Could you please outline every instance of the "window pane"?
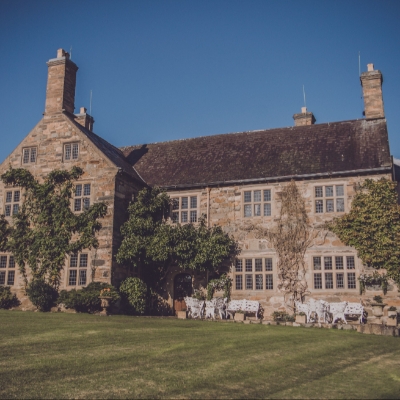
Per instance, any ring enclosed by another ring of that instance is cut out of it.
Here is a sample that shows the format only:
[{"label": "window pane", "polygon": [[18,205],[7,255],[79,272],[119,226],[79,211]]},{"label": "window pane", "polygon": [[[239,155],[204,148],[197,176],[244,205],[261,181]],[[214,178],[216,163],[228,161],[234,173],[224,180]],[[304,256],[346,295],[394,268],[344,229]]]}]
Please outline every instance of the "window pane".
[{"label": "window pane", "polygon": [[66,144],[64,147],[64,152],[65,150],[64,156],[65,160],[70,160],[71,158],[71,144]]},{"label": "window pane", "polygon": [[344,200],[343,198],[339,198],[337,199],[336,200],[336,211],[339,212],[343,212],[345,211],[344,206]]},{"label": "window pane", "polygon": [[266,289],[269,290],[273,290],[273,275],[271,274],[266,274]]},{"label": "window pane", "polygon": [[194,197],[190,197],[190,208],[197,208],[197,196],[192,196]]},{"label": "window pane", "polygon": [[188,197],[182,197],[181,200],[181,208],[184,209],[188,209]]},{"label": "window pane", "polygon": [[73,143],[75,144],[72,144],[72,159],[77,159],[78,157],[79,152],[79,148],[77,143]]},{"label": "window pane", "polygon": [[178,210],[179,208],[179,199],[175,198],[173,199],[172,200],[172,209],[174,210]]},{"label": "window pane", "polygon": [[245,271],[248,272],[252,272],[252,259],[246,259],[245,262]]},{"label": "window pane", "polygon": [[30,162],[33,163],[37,162],[36,161],[36,152],[37,152],[36,148],[31,148]]},{"label": "window pane", "polygon": [[268,202],[271,201],[271,191],[269,188],[268,190],[264,190],[264,202]]},{"label": "window pane", "polygon": [[77,271],[75,270],[70,270],[69,273],[69,285],[71,286],[75,286],[77,281]]},{"label": "window pane", "polygon": [[321,200],[316,200],[315,203],[315,212],[318,213],[323,213],[323,201]]},{"label": "window pane", "polygon": [[251,217],[252,215],[252,209],[251,205],[245,205],[244,208],[244,216],[247,217]]},{"label": "window pane", "polygon": [[20,200],[20,191],[18,190],[19,191],[14,191],[14,202],[19,202]]},{"label": "window pane", "polygon": [[86,196],[90,196],[91,189],[91,185],[89,184],[84,184],[84,191],[83,195]]},{"label": "window pane", "polygon": [[322,289],[322,274],[318,273],[316,274],[314,274],[314,289]]},{"label": "window pane", "polygon": [[79,283],[77,284],[82,285],[86,285],[86,270],[80,270],[79,273]]},{"label": "window pane", "polygon": [[272,259],[273,258],[266,258],[265,261],[265,270],[267,271],[271,271],[273,270]]},{"label": "window pane", "polygon": [[355,289],[356,287],[356,282],[355,273],[349,273],[347,274],[348,284],[348,289]]},{"label": "window pane", "polygon": [[8,274],[7,285],[14,285],[15,273],[15,271],[9,271]]},{"label": "window pane", "polygon": [[246,281],[246,289],[248,290],[252,290],[253,288],[253,275],[245,275]]},{"label": "window pane", "polygon": [[13,204],[13,215],[16,215],[18,213],[19,209],[19,204]]},{"label": "window pane", "polygon": [[341,256],[337,256],[336,255],[335,260],[336,269],[343,269],[343,257]]},{"label": "window pane", "polygon": [[9,268],[15,268],[15,261],[14,256],[9,256]]},{"label": "window pane", "polygon": [[343,273],[340,273],[336,274],[336,289],[337,287],[339,289],[344,288],[344,275]]},{"label": "window pane", "polygon": [[255,271],[262,271],[262,259],[255,259]]},{"label": "window pane", "polygon": [[236,275],[235,278],[235,286],[236,290],[242,290],[243,288],[242,275]]},{"label": "window pane", "polygon": [[263,290],[263,276],[262,274],[258,274],[256,275],[255,276],[255,289],[258,290]]},{"label": "window pane", "polygon": [[261,214],[261,205],[259,204],[255,204],[254,207],[254,216],[260,216]]},{"label": "window pane", "polygon": [[271,204],[269,203],[265,203],[264,206],[264,216],[271,216]]},{"label": "window pane", "polygon": [[11,216],[11,205],[6,205],[5,208],[5,216]]},{"label": "window pane", "polygon": [[313,262],[314,270],[321,270],[321,257],[313,257]]},{"label": "window pane", "polygon": [[315,187],[315,197],[323,197],[323,188],[322,186],[319,186]]},{"label": "window pane", "polygon": [[82,185],[80,184],[78,185],[76,185],[75,188],[75,197],[81,197],[82,195]]},{"label": "window pane", "polygon": [[6,192],[6,198],[5,202],[7,203],[11,203],[12,201],[12,192]]},{"label": "window pane", "polygon": [[346,257],[347,259],[347,269],[355,269],[355,263],[354,256],[350,256]]},{"label": "window pane", "polygon": [[254,192],[254,202],[261,202],[261,190],[257,190],[255,191]]},{"label": "window pane", "polygon": [[332,270],[332,257],[324,257],[324,266],[325,270]]},{"label": "window pane", "polygon": [[244,202],[251,202],[251,191],[245,191],[244,194]]},{"label": "window pane", "polygon": [[333,186],[326,186],[325,189],[326,197],[333,197]]},{"label": "window pane", "polygon": [[1,271],[0,274],[0,285],[4,285],[5,283],[5,271]]},{"label": "window pane", "polygon": [[197,222],[197,211],[190,211],[190,222],[193,223]]},{"label": "window pane", "polygon": [[0,256],[0,268],[6,268],[7,264],[7,256]]},{"label": "window pane", "polygon": [[84,198],[83,201],[83,208],[84,210],[88,210],[90,206],[90,199],[88,198]]},{"label": "window pane", "polygon": [[70,256],[70,267],[77,267],[78,259],[78,255],[76,254],[74,254]]},{"label": "window pane", "polygon": [[172,212],[172,222],[174,223],[178,223],[179,221],[179,212]]},{"label": "window pane", "polygon": [[74,211],[81,211],[81,199],[75,199],[74,202]]},{"label": "window pane", "polygon": [[29,153],[30,153],[29,149],[24,149],[23,152],[23,163],[25,164],[29,163]]},{"label": "window pane", "polygon": [[88,265],[88,254],[81,254],[80,256],[80,260],[79,267],[87,267]]},{"label": "window pane", "polygon": [[184,223],[188,222],[188,212],[186,211],[182,211],[181,214],[181,222]]},{"label": "window pane", "polygon": [[336,186],[336,196],[344,196],[344,187],[343,185],[340,185]]},{"label": "window pane", "polygon": [[235,269],[236,272],[242,272],[242,266],[243,264],[241,259],[237,259],[239,260],[236,260],[236,264]]},{"label": "window pane", "polygon": [[334,200],[332,199],[328,200],[326,200],[326,212],[334,212]]},{"label": "window pane", "polygon": [[333,289],[333,274],[331,273],[325,273],[325,288],[328,289]]}]

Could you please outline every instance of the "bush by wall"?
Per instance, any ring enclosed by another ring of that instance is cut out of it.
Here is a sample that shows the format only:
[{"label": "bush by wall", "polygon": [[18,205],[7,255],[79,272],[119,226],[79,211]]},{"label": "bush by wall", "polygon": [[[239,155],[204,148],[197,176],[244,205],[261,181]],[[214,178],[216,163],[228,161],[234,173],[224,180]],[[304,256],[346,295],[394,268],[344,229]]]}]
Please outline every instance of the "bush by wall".
[{"label": "bush by wall", "polygon": [[28,285],[26,291],[29,299],[32,303],[40,311],[44,312],[49,311],[54,304],[58,296],[57,291],[50,285],[41,279],[33,279]]},{"label": "bush by wall", "polygon": [[9,308],[18,306],[20,303],[16,296],[16,295],[11,293],[10,287],[6,286],[0,286],[0,309],[9,309]]},{"label": "bush by wall", "polygon": [[119,290],[121,294],[125,311],[131,314],[138,315],[142,315],[146,312],[147,289],[147,285],[143,281],[138,278],[131,277],[126,279],[122,282]]}]

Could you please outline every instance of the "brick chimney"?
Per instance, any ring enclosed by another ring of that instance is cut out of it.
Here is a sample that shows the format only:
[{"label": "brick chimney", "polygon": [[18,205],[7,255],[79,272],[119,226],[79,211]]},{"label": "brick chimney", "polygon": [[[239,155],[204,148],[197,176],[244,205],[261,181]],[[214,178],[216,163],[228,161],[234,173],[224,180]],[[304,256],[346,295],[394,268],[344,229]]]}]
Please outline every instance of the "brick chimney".
[{"label": "brick chimney", "polygon": [[74,110],[75,91],[77,66],[69,58],[69,54],[62,49],[58,49],[57,54],[57,58],[51,59],[47,62],[48,68],[48,76],[46,92],[45,115],[57,113],[64,110],[73,114]]},{"label": "brick chimney", "polygon": [[315,124],[316,120],[312,112],[307,112],[307,108],[306,107],[302,107],[301,109],[301,113],[295,114],[294,113],[293,118],[295,122],[295,126],[302,126]]},{"label": "brick chimney", "polygon": [[75,114],[76,118],[76,122],[77,122],[83,126],[90,131],[93,131],[93,125],[95,121],[94,121],[93,117],[86,113],[87,109],[85,107],[81,107],[80,109],[80,113],[79,114]]},{"label": "brick chimney", "polygon": [[384,118],[384,110],[382,92],[382,88],[383,78],[381,72],[378,70],[374,70],[374,64],[368,64],[367,67],[368,71],[362,73],[360,78],[363,89],[364,105],[364,114],[367,119]]}]

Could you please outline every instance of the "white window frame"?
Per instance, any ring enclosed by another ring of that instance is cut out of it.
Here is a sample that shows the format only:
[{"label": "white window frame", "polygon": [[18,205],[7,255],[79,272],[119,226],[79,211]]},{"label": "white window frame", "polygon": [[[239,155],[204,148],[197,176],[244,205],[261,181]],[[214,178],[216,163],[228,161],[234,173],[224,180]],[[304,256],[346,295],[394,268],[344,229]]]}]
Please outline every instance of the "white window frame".
[{"label": "white window frame", "polygon": [[[93,185],[89,182],[75,182],[72,203],[72,209],[74,213],[81,213],[88,210],[92,202]],[[89,188],[89,194],[86,193]],[[77,204],[81,204],[78,208]]]},{"label": "white window frame", "polygon": [[[89,271],[89,260],[90,258],[89,253],[85,252],[69,255],[67,275],[66,278],[66,286],[71,287],[85,287],[88,283]],[[73,282],[73,277],[75,274],[75,282]],[[84,278],[84,283],[83,280],[83,276]]]},{"label": "white window frame", "polygon": [[[256,256],[244,256],[236,259],[232,268],[234,277],[233,291],[250,291],[263,292],[267,293],[276,290],[275,263],[275,258],[271,255],[258,255]],[[260,280],[256,277],[262,275],[262,285],[260,285]],[[267,283],[272,282],[272,288],[267,288]],[[251,286],[250,284],[250,278],[251,279]],[[239,288],[240,284],[242,288]],[[252,286],[252,288],[248,287]]]},{"label": "white window frame", "polygon": [[75,161],[79,159],[80,151],[80,143],[78,142],[71,142],[69,143],[64,143],[63,146],[63,161],[66,162],[71,162]]},{"label": "white window frame", "polygon": [[172,223],[186,224],[190,223],[197,224],[199,219],[200,214],[199,213],[199,194],[188,193],[187,194],[171,195],[171,202],[170,218]]},{"label": "white window frame", "polygon": [[[5,195],[4,200],[4,213],[5,217],[11,218],[14,215],[18,213],[21,205],[22,195],[22,190],[19,188],[11,187],[13,188],[7,188],[7,186],[4,190]],[[11,198],[9,198],[10,193],[11,194]]]},{"label": "white window frame", "polygon": [[17,270],[14,255],[7,253],[0,253],[0,286],[16,286],[16,280],[17,276],[16,271]]},{"label": "white window frame", "polygon": [[[37,146],[33,146],[31,147],[26,147],[22,148],[22,154],[21,165],[25,165],[36,164],[37,160]],[[26,160],[27,157],[27,162]]]},{"label": "white window frame", "polygon": [[[315,184],[313,187],[313,209],[315,214],[321,215],[330,214],[328,215],[337,214],[342,214],[346,212],[346,184],[341,182],[335,182],[331,183],[327,183]],[[342,201],[342,205],[343,209],[338,211],[338,205],[340,200]],[[332,187],[333,191],[332,195],[329,193],[328,188]],[[341,187],[343,189],[343,193],[341,195],[339,191]],[[333,209],[327,209],[333,206]]]},{"label": "white window frame", "polygon": [[273,192],[271,187],[264,187],[256,188],[251,188],[243,189],[242,193],[243,215],[244,218],[260,217],[264,217],[271,218],[273,213],[272,206],[272,202]]}]

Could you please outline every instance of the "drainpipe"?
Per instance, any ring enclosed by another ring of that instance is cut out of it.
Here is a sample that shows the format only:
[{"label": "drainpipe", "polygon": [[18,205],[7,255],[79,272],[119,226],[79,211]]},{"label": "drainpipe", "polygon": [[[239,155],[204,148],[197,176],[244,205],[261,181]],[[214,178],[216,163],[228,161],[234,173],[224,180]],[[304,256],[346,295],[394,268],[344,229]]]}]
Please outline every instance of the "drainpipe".
[{"label": "drainpipe", "polygon": [[211,188],[209,187],[207,187],[207,227],[210,227],[210,196]]}]

